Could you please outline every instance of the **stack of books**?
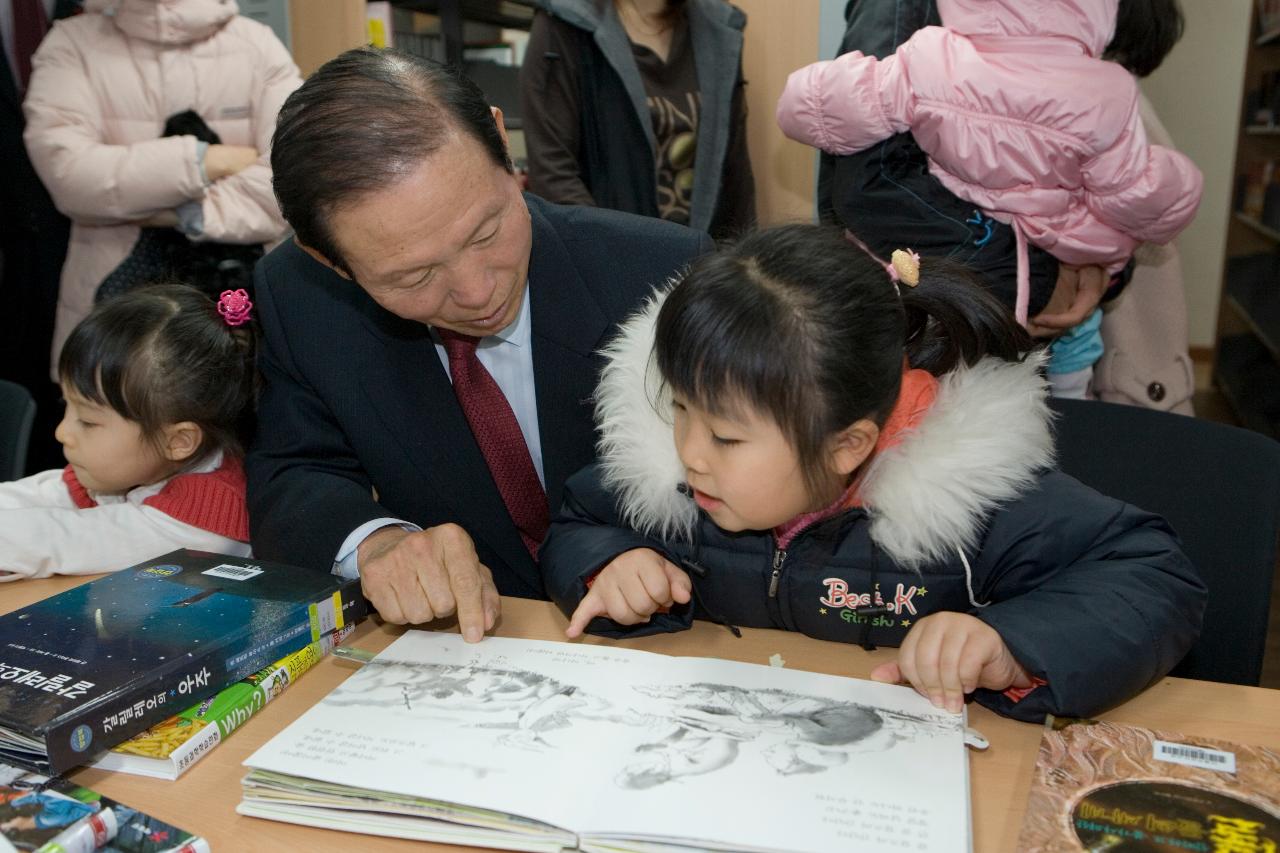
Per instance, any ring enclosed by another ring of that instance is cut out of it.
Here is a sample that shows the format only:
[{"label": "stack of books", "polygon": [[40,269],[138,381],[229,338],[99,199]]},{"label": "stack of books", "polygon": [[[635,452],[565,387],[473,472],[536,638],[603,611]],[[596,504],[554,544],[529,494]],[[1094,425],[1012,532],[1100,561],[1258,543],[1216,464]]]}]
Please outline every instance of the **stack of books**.
[{"label": "stack of books", "polygon": [[95,760],[108,750],[281,659],[310,647],[317,657],[368,611],[357,582],[308,569],[191,551],[178,551],[74,588],[0,618],[0,759],[54,775]]},{"label": "stack of books", "polygon": [[116,746],[92,764],[94,768],[171,780],[175,780],[292,684],[353,631],[354,625],[347,626],[329,634],[232,685],[149,728],[142,733]]}]

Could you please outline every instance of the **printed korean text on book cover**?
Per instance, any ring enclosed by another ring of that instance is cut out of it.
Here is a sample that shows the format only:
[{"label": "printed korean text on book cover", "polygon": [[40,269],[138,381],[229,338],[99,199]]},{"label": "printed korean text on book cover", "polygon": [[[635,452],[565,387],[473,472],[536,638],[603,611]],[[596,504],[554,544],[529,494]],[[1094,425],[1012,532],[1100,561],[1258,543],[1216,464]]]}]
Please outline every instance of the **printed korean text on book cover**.
[{"label": "printed korean text on book cover", "polygon": [[1046,724],[1034,772],[1027,812],[1017,849],[1021,851],[1113,853],[1264,853],[1280,850],[1280,752],[1266,748],[1103,721],[1051,718]]},{"label": "printed korean text on book cover", "polygon": [[661,655],[622,647],[496,638],[472,646],[456,635],[410,630],[251,756],[239,811],[247,815],[350,831],[515,850],[666,851],[697,849],[799,853],[862,851],[886,853],[962,853],[971,847],[964,715],[940,711],[910,688],[735,661]]},{"label": "printed korean text on book cover", "polygon": [[91,765],[95,768],[165,779],[175,780],[226,738],[236,731],[350,634],[356,626],[348,624],[209,697],[114,747]]},{"label": "printed korean text on book cover", "polygon": [[81,585],[0,617],[0,759],[56,774],[92,760],[102,752],[180,710],[333,631],[359,620],[367,610],[357,584],[324,572],[254,560],[180,550]]}]

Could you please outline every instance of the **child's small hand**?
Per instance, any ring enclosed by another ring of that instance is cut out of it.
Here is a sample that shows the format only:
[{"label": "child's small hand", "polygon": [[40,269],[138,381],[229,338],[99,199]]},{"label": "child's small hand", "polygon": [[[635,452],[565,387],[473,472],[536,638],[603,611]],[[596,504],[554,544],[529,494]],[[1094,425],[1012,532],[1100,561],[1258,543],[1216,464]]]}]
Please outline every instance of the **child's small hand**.
[{"label": "child's small hand", "polygon": [[1032,686],[1033,678],[1014,658],[996,630],[973,616],[956,612],[940,612],[922,618],[911,627],[900,649],[898,661],[878,665],[870,674],[872,680],[894,683],[907,682],[936,706],[958,713],[963,706],[964,696],[979,688],[1002,691],[1012,687],[1024,688]]},{"label": "child's small hand", "polygon": [[588,592],[573,613],[566,634],[571,639],[581,635],[590,621],[597,616],[606,616],[621,624],[630,625],[648,621],[653,613],[674,603],[688,603],[692,590],[691,580],[684,571],[651,549],[643,548],[623,552],[597,574]]}]

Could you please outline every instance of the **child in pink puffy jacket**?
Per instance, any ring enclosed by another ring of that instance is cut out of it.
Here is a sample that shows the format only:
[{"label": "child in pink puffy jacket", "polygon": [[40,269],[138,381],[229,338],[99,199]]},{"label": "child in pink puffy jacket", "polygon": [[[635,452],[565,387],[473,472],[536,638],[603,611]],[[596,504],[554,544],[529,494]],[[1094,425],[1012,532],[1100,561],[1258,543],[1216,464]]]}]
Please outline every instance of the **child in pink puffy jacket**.
[{"label": "child in pink puffy jacket", "polygon": [[[1114,273],[1122,269],[1140,242],[1168,243],[1192,221],[1202,193],[1202,175],[1189,159],[1174,150],[1149,144],[1138,113],[1138,87],[1130,71],[1150,73],[1176,41],[1176,25],[1143,45],[1143,34],[1116,33],[1118,10],[1122,24],[1154,27],[1151,21],[1181,20],[1175,0],[937,0],[943,26],[920,29],[883,61],[855,52],[793,72],[777,107],[777,120],[786,135],[836,155],[854,154],[898,133],[909,131],[929,157],[931,172],[953,193],[1014,228],[1019,244],[1017,319],[1026,324],[1029,287],[1025,248],[1028,241],[1070,265],[1099,265]],[[1099,58],[1113,36],[1137,47],[1122,65]]]}]

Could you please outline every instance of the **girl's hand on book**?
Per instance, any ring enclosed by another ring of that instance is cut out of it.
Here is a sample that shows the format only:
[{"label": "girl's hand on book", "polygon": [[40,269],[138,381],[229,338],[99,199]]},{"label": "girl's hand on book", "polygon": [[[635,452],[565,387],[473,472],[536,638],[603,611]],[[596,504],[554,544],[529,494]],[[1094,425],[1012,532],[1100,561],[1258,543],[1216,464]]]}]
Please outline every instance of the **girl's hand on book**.
[{"label": "girl's hand on book", "polygon": [[624,626],[647,622],[653,613],[677,603],[688,603],[692,592],[691,581],[685,572],[651,549],[643,548],[623,552],[601,570],[590,583],[588,592],[573,613],[566,634],[570,638],[580,637],[592,618],[605,615]]},{"label": "girl's hand on book", "polygon": [[921,619],[912,626],[902,644],[897,661],[877,666],[870,674],[872,680],[895,683],[907,682],[938,707],[954,712],[962,710],[965,695],[979,688],[1001,691],[1011,688],[1032,687],[1033,677],[1014,658],[997,631],[976,617],[956,612],[938,612]]}]

